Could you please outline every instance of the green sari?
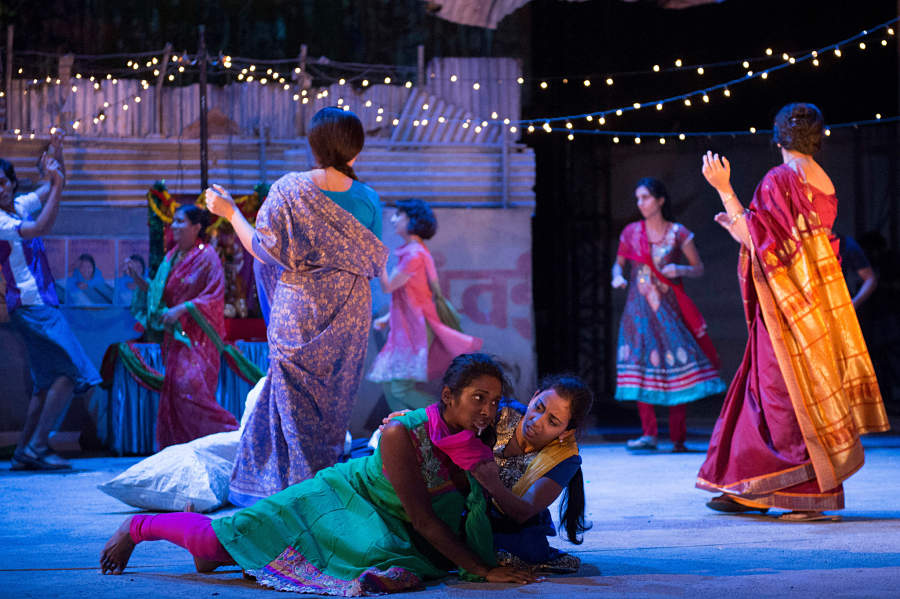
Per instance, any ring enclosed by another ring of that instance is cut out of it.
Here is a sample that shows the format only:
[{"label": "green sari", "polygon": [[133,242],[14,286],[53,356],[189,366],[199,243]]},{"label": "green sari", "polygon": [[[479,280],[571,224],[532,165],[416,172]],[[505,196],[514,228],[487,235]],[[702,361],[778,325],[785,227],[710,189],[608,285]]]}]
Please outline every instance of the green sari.
[{"label": "green sari", "polygon": [[[238,564],[265,586],[288,591],[348,596],[404,591],[421,587],[424,580],[444,577],[451,566],[414,531],[399,499],[384,473],[380,450],[373,455],[345,462],[319,471],[314,478],[300,482],[231,516],[213,521],[212,525],[218,539]],[[419,409],[396,419],[408,429],[435,514],[487,564],[494,564],[492,537],[482,488],[467,472],[470,492],[464,497],[450,479],[447,456],[435,454],[429,435],[426,409]]]}]

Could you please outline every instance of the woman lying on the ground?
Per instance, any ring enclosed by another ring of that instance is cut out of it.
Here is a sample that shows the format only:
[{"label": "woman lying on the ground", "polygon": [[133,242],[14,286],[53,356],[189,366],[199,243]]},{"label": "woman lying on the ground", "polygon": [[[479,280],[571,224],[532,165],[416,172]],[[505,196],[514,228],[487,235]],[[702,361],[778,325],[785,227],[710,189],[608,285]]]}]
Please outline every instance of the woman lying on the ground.
[{"label": "woman lying on the ground", "polygon": [[585,492],[579,450],[574,436],[591,409],[592,393],[586,384],[576,376],[558,375],[544,378],[526,407],[513,400],[501,406],[497,427],[497,440],[494,446],[495,466],[487,464],[478,467],[472,473],[493,497],[489,511],[499,563],[556,572],[576,572],[580,566],[580,560],[549,545],[547,537],[556,535],[549,509],[550,505],[562,494],[559,515],[561,528],[565,528],[568,541],[581,544],[580,534],[588,528],[585,522]]},{"label": "woman lying on the ground", "polygon": [[[546,537],[557,535],[548,507],[563,493],[559,518],[570,542],[580,545],[579,535],[588,528],[585,522],[585,495],[580,456],[575,438],[578,427],[582,425],[592,405],[592,392],[580,378],[570,375],[556,375],[543,378],[527,407],[512,399],[502,401],[496,427],[497,439],[494,445],[494,461],[480,464],[473,469],[472,474],[492,496],[489,514],[499,563],[526,568],[558,572],[576,572],[580,566],[580,559],[550,547]],[[386,418],[385,423],[408,412],[396,412]]]},{"label": "woman lying on the ground", "polygon": [[372,456],[340,463],[228,517],[212,521],[202,514],[180,513],[128,517],[103,548],[100,561],[103,573],[122,574],[137,542],[166,539],[191,551],[198,571],[208,572],[221,565],[238,564],[262,585],[284,590],[342,595],[393,592],[420,587],[424,580],[445,576],[449,570],[458,570],[464,577],[499,582],[530,583],[536,579],[529,573],[512,567],[496,567],[484,493],[469,471],[477,463],[491,462],[491,450],[475,433],[493,437],[492,427],[506,382],[501,368],[485,354],[468,354],[456,357],[444,376],[440,403],[399,416],[385,427],[379,448]]}]

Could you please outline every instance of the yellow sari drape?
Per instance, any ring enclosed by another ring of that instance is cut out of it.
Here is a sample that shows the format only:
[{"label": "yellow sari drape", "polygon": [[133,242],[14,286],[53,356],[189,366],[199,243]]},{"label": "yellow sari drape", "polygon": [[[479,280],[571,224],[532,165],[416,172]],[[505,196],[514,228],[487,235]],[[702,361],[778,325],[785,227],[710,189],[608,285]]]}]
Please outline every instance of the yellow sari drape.
[{"label": "yellow sari drape", "polygon": [[563,461],[578,454],[578,447],[575,438],[571,437],[561,442],[552,442],[539,451],[530,463],[521,477],[513,487],[511,492],[520,497],[524,496],[533,484]]},{"label": "yellow sari drape", "polygon": [[[829,240],[828,233],[815,211],[811,209],[790,211],[792,225],[788,235],[771,235],[773,229],[760,211],[750,211],[747,223],[755,243],[762,243],[762,248],[741,249],[741,272],[751,272],[753,287],[814,468],[821,491],[835,488],[863,465],[864,457],[859,435],[890,429],[872,365],[840,266]],[[794,203],[811,200],[809,188],[781,178],[770,185],[782,190],[767,190],[764,183],[757,192],[756,204],[765,193],[786,195],[804,193],[808,196],[794,199]]]}]

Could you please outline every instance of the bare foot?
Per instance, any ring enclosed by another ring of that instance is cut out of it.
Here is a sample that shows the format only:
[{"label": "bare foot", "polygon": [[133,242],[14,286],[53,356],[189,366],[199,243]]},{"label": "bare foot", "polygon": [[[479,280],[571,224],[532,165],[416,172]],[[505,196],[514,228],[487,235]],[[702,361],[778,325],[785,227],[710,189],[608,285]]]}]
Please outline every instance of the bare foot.
[{"label": "bare foot", "polygon": [[101,570],[103,574],[113,574],[118,575],[122,574],[136,545],[130,535],[130,528],[132,517],[127,517],[112,536],[107,542],[102,550],[100,558]]}]

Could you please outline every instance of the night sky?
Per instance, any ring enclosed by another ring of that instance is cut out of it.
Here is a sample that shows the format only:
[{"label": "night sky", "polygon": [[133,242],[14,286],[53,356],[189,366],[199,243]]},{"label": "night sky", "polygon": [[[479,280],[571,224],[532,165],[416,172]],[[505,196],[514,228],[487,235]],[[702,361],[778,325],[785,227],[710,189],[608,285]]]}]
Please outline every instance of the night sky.
[{"label": "night sky", "polygon": [[[828,2],[805,0],[736,0],[684,10],[661,10],[648,3],[629,4],[617,1],[574,3],[540,0],[532,5],[531,74],[548,80],[548,91],[530,85],[526,106],[526,117],[552,116],[588,112],[686,92],[741,76],[747,70],[738,65],[706,68],[702,77],[693,70],[615,76],[612,88],[603,83],[608,74],[650,70],[654,64],[670,69],[678,57],[687,65],[764,56],[767,46],[774,50],[768,65],[782,64],[781,53],[815,49],[841,40],[897,16],[898,2],[878,0]],[[897,114],[898,62],[897,36],[889,37],[883,31],[865,40],[868,49],[862,52],[854,42],[838,59],[828,52],[817,69],[807,62],[772,74],[766,81],[756,80],[731,87],[732,97],[727,99],[719,92],[711,93],[708,106],[695,96],[692,108],[669,104],[658,114],[653,106],[608,121],[606,128],[670,131],[744,130],[752,126],[769,128],[776,109],[790,101],[808,101],[819,105],[829,123],[855,121]],[[583,87],[584,76],[591,76],[591,88]],[[561,76],[570,76],[569,84],[562,84]]]}]

